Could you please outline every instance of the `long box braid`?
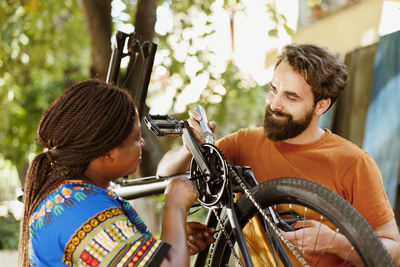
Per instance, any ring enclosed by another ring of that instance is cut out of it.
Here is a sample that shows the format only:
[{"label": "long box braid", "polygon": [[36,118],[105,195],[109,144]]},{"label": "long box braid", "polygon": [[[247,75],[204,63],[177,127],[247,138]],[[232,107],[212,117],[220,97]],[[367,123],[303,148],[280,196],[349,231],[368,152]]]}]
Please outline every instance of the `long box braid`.
[{"label": "long box braid", "polygon": [[90,161],[105,154],[121,144],[132,132],[136,113],[134,103],[128,93],[112,85],[99,80],[88,80],[75,84],[69,88],[51,104],[42,116],[38,129],[38,139],[46,151],[39,154],[34,158],[28,170],[23,196],[24,210],[23,218],[21,222],[21,230],[19,246],[19,266],[30,266],[28,248],[29,250],[29,221],[30,217],[41,201],[62,181],[70,179],[85,179],[84,173]]}]

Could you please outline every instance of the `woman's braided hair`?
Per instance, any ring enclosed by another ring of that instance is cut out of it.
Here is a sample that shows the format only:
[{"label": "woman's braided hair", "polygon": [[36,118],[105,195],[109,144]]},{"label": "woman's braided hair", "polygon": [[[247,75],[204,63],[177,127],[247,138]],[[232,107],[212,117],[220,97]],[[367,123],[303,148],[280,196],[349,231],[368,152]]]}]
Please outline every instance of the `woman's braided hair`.
[{"label": "woman's braided hair", "polygon": [[29,168],[24,189],[24,212],[21,224],[21,233],[19,249],[19,258],[21,266],[29,266],[29,257],[28,253],[29,241],[29,219],[41,201],[59,184],[64,180],[81,178],[85,179],[84,173],[90,161],[105,154],[121,144],[132,133],[135,117],[135,106],[129,94],[114,86],[99,80],[89,80],[75,84],[69,88],[49,106],[42,116],[38,129],[38,137],[41,144],[49,150],[37,155],[33,160]]}]

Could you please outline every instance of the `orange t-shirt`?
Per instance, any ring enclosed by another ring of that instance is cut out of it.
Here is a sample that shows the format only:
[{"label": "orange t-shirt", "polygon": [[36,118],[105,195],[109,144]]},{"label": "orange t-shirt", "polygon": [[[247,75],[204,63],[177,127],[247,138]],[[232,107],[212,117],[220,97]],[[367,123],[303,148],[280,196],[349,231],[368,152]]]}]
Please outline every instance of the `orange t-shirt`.
[{"label": "orange t-shirt", "polygon": [[284,177],[295,177],[307,179],[322,185],[336,192],[350,203],[360,212],[373,228],[381,225],[392,219],[394,215],[383,186],[381,174],[375,162],[369,154],[354,144],[328,130],[320,139],[312,143],[297,145],[280,142],[273,142],[266,138],[263,128],[249,128],[240,130],[217,141],[216,144],[226,157],[227,161],[235,165],[251,167],[259,183],[275,178]]},{"label": "orange t-shirt", "polygon": [[284,177],[294,177],[307,179],[329,188],[337,193],[354,206],[374,228],[388,222],[394,215],[384,189],[380,171],[373,159],[368,153],[352,143],[328,130],[320,139],[310,144],[298,145],[289,144],[284,142],[272,142],[266,137],[262,128],[248,129],[240,130],[218,141],[217,145],[226,157],[227,161],[235,165],[251,167],[259,183],[275,178]]}]

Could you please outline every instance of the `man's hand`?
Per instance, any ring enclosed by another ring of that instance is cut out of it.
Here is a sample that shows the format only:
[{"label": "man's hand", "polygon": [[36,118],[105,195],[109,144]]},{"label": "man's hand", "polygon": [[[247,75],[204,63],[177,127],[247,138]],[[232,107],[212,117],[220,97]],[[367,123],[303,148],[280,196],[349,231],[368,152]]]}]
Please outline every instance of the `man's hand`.
[{"label": "man's hand", "polygon": [[[200,125],[199,123],[202,119],[200,114],[194,110],[192,109],[190,110],[189,111],[189,116],[190,116],[187,120],[188,123],[199,146],[200,146],[206,142]],[[216,122],[211,120],[208,124],[208,127],[209,125],[211,131],[214,132],[216,127]],[[185,147],[190,154],[190,150],[185,143]]]},{"label": "man's hand", "polygon": [[282,232],[285,237],[289,241],[297,248],[304,253],[309,254],[314,253],[319,253],[326,249],[331,252],[337,250],[339,244],[343,244],[343,236],[329,228],[329,227],[314,220],[297,221],[293,226],[295,228],[299,230],[288,232]]},{"label": "man's hand", "polygon": [[210,244],[214,242],[213,234],[215,230],[216,229],[210,228],[208,229],[206,225],[196,222],[187,222],[186,226],[187,238],[187,242],[189,250],[189,255],[194,255],[203,250]]}]

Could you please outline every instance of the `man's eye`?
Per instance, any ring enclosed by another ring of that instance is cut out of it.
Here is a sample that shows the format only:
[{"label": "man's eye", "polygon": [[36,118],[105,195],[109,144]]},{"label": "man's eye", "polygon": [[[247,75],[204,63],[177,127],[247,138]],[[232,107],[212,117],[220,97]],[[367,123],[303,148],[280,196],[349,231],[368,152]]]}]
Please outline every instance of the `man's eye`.
[{"label": "man's eye", "polygon": [[276,88],[270,83],[269,83],[264,87],[266,92],[268,93],[272,91],[276,91]]},{"label": "man's eye", "polygon": [[295,97],[288,95],[287,94],[286,98],[291,101],[295,101],[297,99]]}]

